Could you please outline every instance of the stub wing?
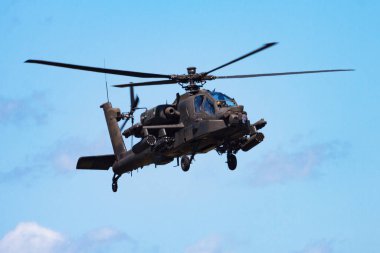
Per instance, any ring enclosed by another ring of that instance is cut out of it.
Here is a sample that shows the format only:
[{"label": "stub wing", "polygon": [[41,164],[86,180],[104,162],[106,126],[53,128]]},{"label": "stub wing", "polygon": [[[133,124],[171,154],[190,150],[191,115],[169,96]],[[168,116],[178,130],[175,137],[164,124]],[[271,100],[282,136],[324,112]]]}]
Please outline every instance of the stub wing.
[{"label": "stub wing", "polygon": [[79,158],[77,164],[76,169],[100,170],[107,170],[112,166],[116,159],[115,155],[110,155],[90,156],[88,156]]}]

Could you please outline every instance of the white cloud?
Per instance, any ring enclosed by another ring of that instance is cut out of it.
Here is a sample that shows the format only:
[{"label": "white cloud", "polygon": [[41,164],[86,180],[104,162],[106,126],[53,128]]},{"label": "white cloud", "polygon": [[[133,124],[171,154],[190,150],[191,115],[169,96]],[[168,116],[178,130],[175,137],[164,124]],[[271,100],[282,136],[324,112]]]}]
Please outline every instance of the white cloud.
[{"label": "white cloud", "polygon": [[124,233],[112,228],[104,227],[87,232],[84,236],[76,239],[69,239],[58,232],[42,226],[34,222],[22,222],[16,226],[16,228],[7,233],[0,241],[0,253],[73,253],[96,252],[108,252],[109,247],[121,242],[124,242],[123,247],[135,249],[137,248],[137,243]]},{"label": "white cloud", "polygon": [[254,174],[251,183],[256,186],[261,186],[276,183],[281,183],[293,180],[307,178],[317,174],[317,168],[324,163],[335,159],[345,154],[346,150],[346,145],[339,142],[329,142],[327,143],[317,144],[305,147],[297,151],[292,153],[279,149],[266,154],[261,161],[252,164]]},{"label": "white cloud", "polygon": [[225,253],[230,252],[225,249],[222,238],[219,236],[213,235],[215,236],[210,236],[206,238],[200,240],[193,245],[190,246],[185,249],[185,253]]},{"label": "white cloud", "polygon": [[25,222],[19,224],[16,228],[5,235],[0,241],[0,253],[52,253],[54,252],[64,245],[65,241],[64,237],[61,234],[47,228],[45,228],[33,222]]}]

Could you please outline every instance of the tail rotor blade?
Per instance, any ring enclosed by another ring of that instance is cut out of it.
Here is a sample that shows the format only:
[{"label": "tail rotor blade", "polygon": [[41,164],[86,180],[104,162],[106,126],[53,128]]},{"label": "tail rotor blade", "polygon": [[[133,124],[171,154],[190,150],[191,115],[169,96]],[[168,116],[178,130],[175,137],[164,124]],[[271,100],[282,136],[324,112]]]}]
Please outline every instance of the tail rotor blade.
[{"label": "tail rotor blade", "polygon": [[139,98],[137,95],[135,99],[134,100],[134,104],[133,102],[132,107],[133,113],[137,107],[139,103]]},{"label": "tail rotor blade", "polygon": [[134,103],[135,98],[134,93],[134,87],[132,86],[130,86],[130,102],[131,110],[132,110]]},{"label": "tail rotor blade", "polygon": [[130,118],[131,120],[132,126],[134,123],[134,119],[133,115],[139,103],[139,99],[140,100],[138,96],[135,97],[134,94],[134,89],[132,85],[130,88],[130,96],[131,102],[130,106],[131,106],[130,112],[129,112],[127,117],[122,124],[120,128],[120,131],[124,131],[123,130],[129,120]]},{"label": "tail rotor blade", "polygon": [[[131,137],[131,149],[133,146],[133,134]],[[132,118],[132,122],[131,120],[132,126],[134,123],[134,118]],[[137,96],[137,98],[138,98],[138,97]]]},{"label": "tail rotor blade", "polygon": [[121,133],[122,132],[127,123],[129,119],[130,118],[126,118],[122,124],[120,128]]}]

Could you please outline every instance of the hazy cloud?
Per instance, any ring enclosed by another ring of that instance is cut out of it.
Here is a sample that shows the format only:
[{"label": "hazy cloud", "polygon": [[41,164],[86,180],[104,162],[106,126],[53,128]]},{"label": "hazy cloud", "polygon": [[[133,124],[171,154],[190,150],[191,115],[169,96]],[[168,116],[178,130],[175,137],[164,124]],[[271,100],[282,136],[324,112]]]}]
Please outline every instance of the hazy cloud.
[{"label": "hazy cloud", "polygon": [[24,222],[17,225],[16,228],[6,234],[0,241],[0,253],[63,253],[73,253],[96,252],[108,252],[108,246],[121,242],[128,243],[132,249],[136,247],[136,242],[124,233],[112,228],[106,227],[101,228],[90,231],[80,238],[76,239],[70,239],[64,236],[60,233],[44,227],[34,222]]},{"label": "hazy cloud", "polygon": [[230,252],[223,248],[223,241],[221,237],[219,236],[215,236],[215,235],[200,240],[193,245],[188,246],[185,250],[184,252],[187,253],[225,253]]},{"label": "hazy cloud", "polygon": [[26,165],[17,166],[10,170],[6,171],[0,171],[0,183],[13,182],[22,179],[26,178],[26,176],[36,178],[44,172],[39,169],[41,167],[35,164],[34,166]]},{"label": "hazy cloud", "polygon": [[256,186],[261,186],[276,183],[282,183],[293,180],[307,178],[318,174],[317,170],[321,165],[339,158],[343,156],[347,153],[347,144],[342,142],[334,141],[325,143],[311,145],[304,147],[292,152],[286,151],[283,149],[278,149],[270,152],[263,156],[263,158],[257,162],[252,163],[253,171],[253,175],[251,183]]},{"label": "hazy cloud", "polygon": [[39,93],[35,92],[29,96],[22,98],[17,98],[11,99],[0,96],[0,124],[14,124],[16,123],[20,125],[25,124],[25,122],[32,121],[38,124],[45,124],[49,113],[51,109],[47,102],[46,95],[43,93]]},{"label": "hazy cloud", "polygon": [[320,240],[322,241],[315,242],[306,246],[305,248],[299,251],[294,252],[296,253],[332,253],[333,251],[333,242],[330,240]]},{"label": "hazy cloud", "polygon": [[86,240],[90,241],[103,242],[111,241],[115,240],[124,239],[130,239],[118,231],[117,230],[106,227],[107,228],[101,228],[93,230],[89,232],[85,235]]},{"label": "hazy cloud", "polygon": [[[95,141],[88,141],[82,138],[69,137],[55,142],[44,151],[32,157],[23,160],[24,164],[20,165],[16,165],[8,171],[0,171],[0,183],[13,182],[17,180],[31,181],[30,179],[36,180],[42,175],[50,175],[66,173],[74,172],[76,168],[76,164],[79,157],[81,156],[106,154],[106,140],[102,138]],[[112,149],[107,151],[112,154]]]},{"label": "hazy cloud", "polygon": [[109,248],[113,245],[121,242],[128,243],[129,247],[135,252],[137,247],[137,242],[130,237],[126,234],[120,231],[113,228],[107,227],[99,228],[88,232],[80,238],[71,242],[69,249],[70,253],[93,252],[110,252]]},{"label": "hazy cloud", "polygon": [[[102,155],[107,153],[106,148],[106,140],[102,138],[97,140],[89,141],[82,138],[77,138],[71,137],[59,141],[54,144],[50,152],[42,155],[48,157],[51,162],[48,166],[53,168],[58,172],[66,172],[75,171],[76,165],[78,158],[82,156],[97,155]],[[110,154],[114,151],[108,149],[108,154]]]}]

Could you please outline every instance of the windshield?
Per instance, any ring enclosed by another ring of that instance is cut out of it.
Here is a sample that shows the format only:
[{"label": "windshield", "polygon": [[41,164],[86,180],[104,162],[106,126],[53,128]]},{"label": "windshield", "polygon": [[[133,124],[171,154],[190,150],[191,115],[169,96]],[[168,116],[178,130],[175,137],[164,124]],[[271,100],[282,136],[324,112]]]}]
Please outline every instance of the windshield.
[{"label": "windshield", "polygon": [[212,91],[210,91],[210,93],[215,100],[224,102],[227,107],[233,106],[237,106],[236,102],[231,98],[224,94],[220,92]]},{"label": "windshield", "polygon": [[215,111],[214,106],[212,102],[213,101],[209,101],[211,100],[207,98],[205,103],[204,104],[204,108],[206,113],[210,115],[216,114],[215,113]]},{"label": "windshield", "polygon": [[194,100],[194,108],[196,113],[202,112],[201,111],[202,109],[201,108],[204,97],[205,96],[200,95],[198,96],[196,96]]},{"label": "windshield", "polygon": [[[206,97],[202,95],[199,95],[194,98],[194,109],[196,113],[205,112],[210,115],[211,115],[215,114],[215,110],[213,102],[208,98],[204,98]],[[203,107],[202,105],[203,103]]]}]

